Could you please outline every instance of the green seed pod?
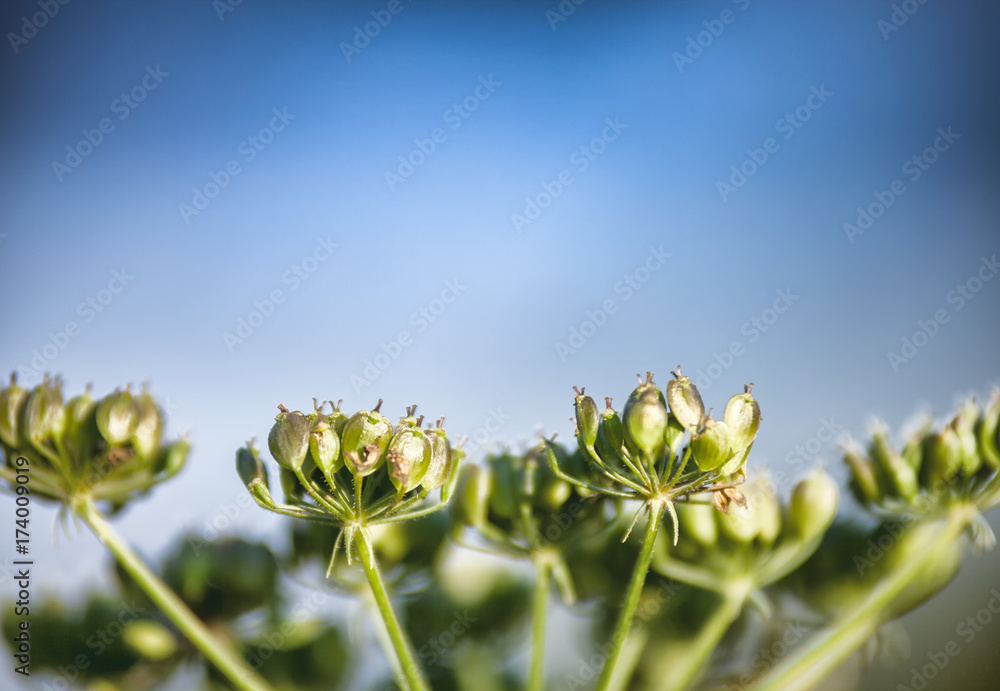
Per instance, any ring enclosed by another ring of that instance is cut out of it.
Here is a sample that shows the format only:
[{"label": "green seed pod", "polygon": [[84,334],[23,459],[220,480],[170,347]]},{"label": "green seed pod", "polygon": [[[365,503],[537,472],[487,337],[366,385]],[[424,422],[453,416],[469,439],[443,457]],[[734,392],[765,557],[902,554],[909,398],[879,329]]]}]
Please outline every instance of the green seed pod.
[{"label": "green seed pod", "polygon": [[340,439],[329,422],[326,416],[321,413],[317,413],[316,418],[309,436],[309,449],[314,462],[319,467],[331,489],[336,486],[334,478],[335,473],[342,467],[343,463],[340,453]]},{"label": "green seed pod", "polygon": [[300,470],[309,452],[310,439],[309,422],[306,416],[298,411],[289,412],[284,406],[279,406],[280,411],[269,433],[268,440],[268,445],[270,452],[280,466],[292,471]]},{"label": "green seed pod", "polygon": [[66,427],[63,437],[63,444],[68,453],[73,459],[76,466],[81,466],[89,461],[92,456],[96,454],[96,448],[101,439],[100,433],[96,423],[96,404],[87,392],[73,398],[65,405]]},{"label": "green seed pod", "polygon": [[698,466],[702,471],[710,471],[720,468],[732,458],[732,447],[730,439],[730,427],[724,422],[713,421],[710,414],[704,419],[704,428],[692,437],[691,445],[693,458]]},{"label": "green seed pod", "polygon": [[492,488],[492,476],[489,470],[473,465],[466,465],[459,472],[459,477],[455,510],[456,521],[461,524],[472,527],[479,527],[486,523]]},{"label": "green seed pod", "polygon": [[960,448],[961,466],[964,477],[971,478],[981,467],[983,460],[979,452],[975,428],[979,412],[975,402],[967,401],[954,419],[951,424],[960,441]]},{"label": "green seed pod", "polygon": [[836,514],[838,503],[838,491],[836,483],[825,473],[820,471],[801,481],[793,488],[789,508],[790,529],[804,540],[809,540],[819,537],[829,528]]},{"label": "green seed pod", "polygon": [[159,450],[159,455],[157,461],[157,472],[163,472],[166,477],[171,477],[180,471],[184,465],[190,452],[191,447],[188,441],[182,439],[174,442],[166,446],[161,446]]},{"label": "green seed pod", "polygon": [[1000,392],[994,392],[990,406],[984,410],[976,424],[976,434],[983,463],[994,470],[1000,469]]},{"label": "green seed pod", "polygon": [[850,468],[852,475],[849,486],[859,503],[863,505],[876,505],[882,502],[883,496],[874,466],[868,458],[854,451],[845,451],[844,460]]},{"label": "green seed pod", "polygon": [[921,475],[921,482],[927,489],[934,489],[952,481],[962,467],[962,444],[960,438],[952,427],[946,427],[941,433],[929,435],[926,439],[926,444],[924,452],[924,462]]},{"label": "green seed pod", "polygon": [[16,373],[11,373],[10,386],[0,391],[0,441],[11,447],[16,447],[20,445],[19,428],[19,422],[22,408],[28,396],[28,391],[17,384]]},{"label": "green seed pod", "polygon": [[265,487],[269,487],[269,481],[267,471],[257,451],[252,445],[248,445],[239,449],[236,455],[236,463],[238,474],[245,485],[249,488],[256,482],[261,482]]},{"label": "green seed pod", "polygon": [[901,456],[917,475],[919,479],[921,471],[923,459],[923,435],[919,434],[914,434],[903,447],[901,451]]},{"label": "green seed pod", "polygon": [[139,423],[139,412],[130,392],[126,390],[118,390],[106,396],[98,403],[96,414],[98,427],[105,440],[112,445],[122,445],[131,439]]},{"label": "green seed pod", "polygon": [[745,393],[735,395],[728,400],[724,415],[724,421],[729,426],[731,433],[731,442],[734,448],[734,452],[738,453],[751,445],[756,437],[759,428],[761,417],[760,408],[758,403],[751,394],[753,382],[745,387]]},{"label": "green seed pod", "polygon": [[584,388],[573,387],[576,393],[575,404],[576,433],[580,446],[586,449],[593,455],[598,432],[600,417],[595,401],[592,397],[584,395]]},{"label": "green seed pod", "polygon": [[461,441],[458,445],[450,449],[450,467],[444,483],[441,488],[441,501],[447,503],[454,494],[457,488],[459,479],[460,469],[464,467],[462,462],[466,454]]},{"label": "green seed pod", "polygon": [[763,487],[762,491],[755,491],[749,502],[754,520],[757,525],[757,537],[760,542],[766,545],[774,543],[781,531],[781,508],[778,500],[768,482],[758,482],[755,487]]},{"label": "green seed pod", "polygon": [[747,460],[752,449],[753,441],[741,451],[735,453],[731,456],[729,461],[724,464],[718,471],[721,476],[731,476],[744,467]]},{"label": "green seed pod", "polygon": [[913,469],[891,445],[884,429],[879,429],[873,436],[869,449],[869,456],[873,461],[880,478],[880,485],[888,490],[890,495],[902,498],[907,501],[912,500],[919,489],[917,476]]},{"label": "green seed pod", "polygon": [[143,619],[131,621],[125,624],[122,631],[122,639],[126,646],[146,660],[160,661],[172,657],[177,651],[177,642],[173,635],[165,626],[153,620]]},{"label": "green seed pod", "polygon": [[666,447],[673,453],[677,453],[680,449],[685,432],[685,429],[672,411],[668,413],[668,424],[665,432],[664,439]]},{"label": "green seed pod", "polygon": [[667,408],[663,393],[653,384],[651,372],[647,372],[645,382],[640,384],[631,394],[623,409],[623,426],[626,445],[630,450],[637,451],[646,458],[658,462],[664,453],[667,424]]},{"label": "green seed pod", "polygon": [[677,502],[675,506],[680,524],[680,534],[690,538],[699,544],[707,548],[715,547],[718,537],[718,527],[715,516],[716,511],[712,506],[705,504],[691,504],[684,502]]},{"label": "green seed pod", "polygon": [[429,428],[426,432],[431,448],[430,463],[421,482],[422,487],[428,490],[433,490],[443,486],[451,473],[453,458],[451,446],[447,434],[443,428],[444,418],[437,420],[435,428]]},{"label": "green seed pod", "polygon": [[721,534],[727,536],[732,542],[747,544],[753,541],[757,536],[759,527],[757,522],[754,518],[753,510],[747,507],[735,505],[730,507],[728,512],[715,511],[715,517]]},{"label": "green seed pod", "polygon": [[533,497],[535,508],[544,513],[551,514],[560,512],[563,506],[573,493],[570,484],[560,479],[553,473],[544,456],[544,452],[540,447],[535,447],[526,454],[526,459],[531,463],[534,476]]},{"label": "green seed pod", "polygon": [[412,428],[419,428],[422,423],[423,417],[422,415],[419,419],[415,416],[417,406],[415,404],[406,408],[406,414],[397,425],[396,428],[397,434],[401,429]]},{"label": "green seed pod", "polygon": [[388,449],[387,458],[390,468],[390,479],[398,491],[407,492],[419,486],[430,464],[431,458],[431,442],[420,428],[414,427],[404,429],[393,436]]},{"label": "green seed pod", "polygon": [[308,490],[301,482],[293,470],[282,466],[279,470],[279,474],[280,482],[283,492],[285,503],[292,504],[299,504],[303,502]]},{"label": "green seed pod", "polygon": [[154,458],[161,442],[163,423],[162,413],[148,391],[144,391],[133,399],[134,405],[137,412],[137,423],[131,436],[132,446],[140,460],[147,462]]},{"label": "green seed pod", "polygon": [[65,428],[66,422],[60,384],[58,380],[53,382],[46,377],[45,381],[33,389],[29,395],[23,407],[20,423],[20,431],[31,446],[39,446],[49,439],[61,441]]},{"label": "green seed pod", "polygon": [[496,456],[492,456],[487,459],[492,473],[492,487],[489,499],[490,510],[495,516],[507,520],[513,520],[519,513],[519,505],[522,498],[522,468],[519,460],[507,453]]},{"label": "green seed pod", "polygon": [[372,411],[360,411],[351,416],[345,425],[341,437],[341,446],[344,459],[352,473],[357,477],[364,477],[372,474],[379,468],[384,460],[393,433],[392,424],[378,412],[383,400],[379,399],[378,403]]},{"label": "green seed pod", "polygon": [[337,435],[341,437],[344,428],[349,418],[345,413],[340,410],[339,403],[338,401],[338,406],[332,410],[330,414],[327,416],[327,420]]},{"label": "green seed pod", "polygon": [[702,426],[702,420],[704,416],[704,405],[701,397],[696,387],[687,376],[682,374],[678,364],[676,371],[671,373],[675,378],[668,383],[666,395],[671,411],[684,428],[694,433]]},{"label": "green seed pod", "polygon": [[621,419],[616,411],[611,406],[612,401],[611,397],[605,397],[606,408],[601,415],[596,442],[596,450],[601,460],[608,466],[615,469],[620,469],[624,467],[622,457],[624,453],[624,433]]}]

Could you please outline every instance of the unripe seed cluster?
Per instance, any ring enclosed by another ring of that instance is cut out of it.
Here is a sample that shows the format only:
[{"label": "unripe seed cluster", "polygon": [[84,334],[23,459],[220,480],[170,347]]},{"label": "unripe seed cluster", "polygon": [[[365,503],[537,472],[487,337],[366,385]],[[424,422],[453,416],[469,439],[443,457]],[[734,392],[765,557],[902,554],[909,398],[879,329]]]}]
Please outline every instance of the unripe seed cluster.
[{"label": "unripe seed cluster", "polygon": [[186,441],[163,442],[163,414],[147,390],[134,395],[128,388],[117,390],[99,400],[92,399],[89,391],[64,402],[61,380],[46,378],[30,391],[20,387],[12,374],[10,385],[0,390],[0,442],[6,462],[0,471],[9,480],[17,457],[27,457],[33,470],[32,492],[55,499],[67,499],[79,494],[121,505],[131,497],[176,474],[183,466],[190,448]]}]

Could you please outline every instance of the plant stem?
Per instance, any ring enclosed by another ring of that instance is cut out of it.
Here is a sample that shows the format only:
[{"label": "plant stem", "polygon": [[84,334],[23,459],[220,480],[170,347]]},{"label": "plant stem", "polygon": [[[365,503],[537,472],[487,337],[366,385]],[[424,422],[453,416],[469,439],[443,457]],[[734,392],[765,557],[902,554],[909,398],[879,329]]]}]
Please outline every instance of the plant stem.
[{"label": "plant stem", "polygon": [[76,512],[115,556],[126,571],[189,640],[239,689],[246,691],[270,691],[270,686],[222,641],[212,634],[177,595],[165,585],[153,571],[143,562],[99,512],[91,500],[86,499],[75,502]]},{"label": "plant stem", "polygon": [[649,502],[649,517],[641,548],[611,642],[611,646],[597,685],[597,691],[608,691],[620,655],[627,636],[631,627],[652,557],[656,535],[665,506],[662,499]]},{"label": "plant stem", "polygon": [[[871,592],[870,596],[853,609],[847,612],[810,640],[753,687],[755,691],[804,691],[813,687],[828,676],[878,629],[887,610],[900,594],[938,559],[940,550],[949,548],[959,539],[969,520],[968,509],[957,508],[950,513],[945,525],[936,538],[919,545],[921,557],[907,560]],[[911,534],[910,538],[923,540],[923,536]],[[896,549],[909,547],[899,544]]]},{"label": "plant stem", "polygon": [[548,559],[544,554],[534,559],[536,571],[534,592],[532,603],[532,651],[527,691],[542,691],[544,680],[544,657],[546,625],[551,575],[551,566]]},{"label": "plant stem", "polygon": [[684,649],[684,654],[678,657],[678,664],[669,668],[669,679],[662,680],[663,688],[686,689],[695,678],[732,624],[739,616],[747,597],[747,587],[741,584],[720,594],[722,600],[706,621],[701,622],[701,627],[696,635]]},{"label": "plant stem", "polygon": [[411,646],[393,610],[371,547],[370,538],[365,529],[361,529],[359,538],[356,542],[359,555],[367,575],[371,590],[389,635],[399,663],[411,691],[429,691],[429,688],[421,670],[415,661]]}]

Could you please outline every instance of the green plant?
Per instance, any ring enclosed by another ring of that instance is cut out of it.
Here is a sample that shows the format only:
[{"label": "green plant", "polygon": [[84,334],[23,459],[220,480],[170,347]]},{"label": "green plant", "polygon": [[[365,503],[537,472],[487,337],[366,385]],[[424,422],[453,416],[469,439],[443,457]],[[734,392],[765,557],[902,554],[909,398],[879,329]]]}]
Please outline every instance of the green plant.
[{"label": "green plant", "polygon": [[[293,518],[289,552],[275,555],[262,545],[190,539],[154,574],[116,534],[100,508],[114,514],[180,469],[189,451],[186,441],[162,442],[163,415],[148,394],[119,390],[95,402],[87,393],[64,403],[57,379],[23,391],[14,380],[0,392],[0,474],[13,494],[54,501],[89,525],[118,558],[122,596],[154,604],[164,613],[138,616],[86,680],[96,689],[151,688],[199,652],[214,666],[205,683],[249,689],[357,687],[358,678],[371,678],[359,656],[349,654],[337,629],[315,612],[290,619],[282,594],[285,577],[324,563],[327,581],[343,592],[371,599],[380,616],[397,685],[406,689],[547,689],[559,664],[544,644],[557,588],[561,604],[592,621],[592,649],[564,679],[567,688],[683,689],[731,684],[768,691],[812,688],[888,623],[936,594],[958,572],[967,543],[979,551],[993,548],[996,538],[982,515],[1000,503],[1000,392],[984,407],[970,401],[940,430],[927,424],[897,446],[880,426],[864,452],[854,443],[845,451],[852,495],[877,521],[872,528],[845,519],[835,483],[821,471],[805,477],[783,502],[766,472],[746,465],[760,422],[760,409],[749,389],[730,398],[721,421],[705,413],[698,389],[679,370],[663,394],[647,374],[618,415],[607,398],[604,412],[580,389],[575,396],[577,448],[569,450],[549,438],[524,453],[493,453],[481,464],[465,464],[440,423],[425,429],[412,406],[395,426],[376,407],[349,415],[324,403],[305,413],[280,407],[268,440],[282,492],[280,501],[271,493],[271,473],[252,442],[236,452],[236,470],[253,499],[267,510]],[[54,627],[81,634],[114,614],[106,597],[96,597],[79,612],[47,606],[36,615]],[[797,643],[764,667],[744,658],[745,650],[787,641],[791,626]],[[526,629],[532,631],[527,675],[506,665]],[[532,564],[533,587],[495,565],[498,555]],[[73,646],[54,636],[50,656],[37,660],[51,669]],[[891,544],[876,561],[864,557],[868,541],[889,535]],[[486,567],[455,563],[471,550],[490,553]],[[658,530],[664,515],[669,515],[673,531]]]},{"label": "green plant", "polygon": [[225,643],[217,638],[136,554],[107,521],[99,505],[107,505],[112,514],[120,511],[131,501],[180,471],[191,448],[185,440],[163,443],[163,414],[147,390],[134,396],[128,389],[118,390],[95,402],[87,392],[64,402],[61,381],[47,378],[30,392],[20,387],[12,374],[10,386],[0,391],[0,442],[5,462],[0,468],[0,474],[19,497],[37,497],[61,503],[62,510],[82,519],[171,620],[238,688],[259,691],[268,687]]},{"label": "green plant", "polygon": [[[333,526],[338,530],[326,575],[331,575],[342,540],[349,564],[355,545],[406,684],[415,690],[428,688],[410,642],[395,613],[373,549],[372,528],[429,515],[444,508],[455,486],[462,452],[452,449],[441,419],[432,427],[421,429],[422,418],[414,418],[416,406],[411,406],[395,428],[380,412],[381,398],[375,408],[348,416],[332,405],[330,415],[322,412],[325,402],[306,414],[281,407],[268,438],[268,447],[279,465],[285,503],[276,503],[270,492],[268,473],[252,443],[237,452],[237,470],[254,499],[261,507],[277,513]],[[440,490],[440,502],[426,502],[433,491]]]}]

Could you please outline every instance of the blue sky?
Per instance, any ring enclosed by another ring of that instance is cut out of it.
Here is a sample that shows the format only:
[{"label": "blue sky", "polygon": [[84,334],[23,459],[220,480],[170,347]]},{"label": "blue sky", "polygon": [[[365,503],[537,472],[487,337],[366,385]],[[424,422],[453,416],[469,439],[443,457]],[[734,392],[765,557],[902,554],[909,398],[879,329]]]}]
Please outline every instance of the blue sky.
[{"label": "blue sky", "polygon": [[[945,416],[964,394],[986,395],[999,382],[1000,278],[993,277],[998,235],[998,49],[993,36],[1000,8],[981,2],[925,3],[903,21],[888,2],[584,3],[564,17],[557,3],[242,3],[223,11],[206,1],[166,3],[68,3],[42,23],[37,2],[8,3],[2,12],[3,165],[0,171],[0,305],[5,323],[0,362],[32,384],[46,371],[62,373],[70,395],[93,381],[97,393],[147,380],[170,410],[171,431],[189,431],[196,446],[183,476],[132,511],[124,532],[154,551],[171,539],[159,517],[171,511],[175,528],[200,527],[243,491],[232,467],[235,449],[251,436],[265,436],[278,403],[305,409],[315,395],[364,409],[382,397],[391,415],[416,402],[429,417],[445,416],[451,433],[516,446],[543,432],[571,440],[572,384],[623,403],[640,371],[652,370],[663,385],[674,367],[711,378],[703,397],[717,408],[752,380],[766,418],[754,452],[756,461],[793,478],[817,461],[839,471],[837,447],[827,442],[794,467],[788,458],[827,424],[863,437],[872,414],[897,427],[919,409]],[[235,531],[275,531],[277,524],[262,512],[243,511]],[[76,553],[95,574],[100,563],[80,537],[51,556]],[[901,363],[905,338],[921,342]],[[859,208],[879,217],[859,227]],[[51,569],[44,578],[56,588],[62,576]]]}]

